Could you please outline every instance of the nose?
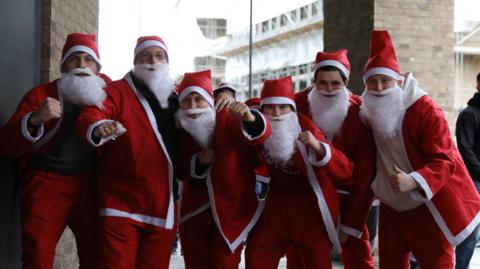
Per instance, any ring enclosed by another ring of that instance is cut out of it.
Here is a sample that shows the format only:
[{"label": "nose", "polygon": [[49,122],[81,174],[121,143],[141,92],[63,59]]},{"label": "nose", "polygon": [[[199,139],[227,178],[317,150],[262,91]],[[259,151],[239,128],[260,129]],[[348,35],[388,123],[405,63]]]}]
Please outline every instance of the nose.
[{"label": "nose", "polygon": [[279,107],[274,107],[273,112],[273,116],[277,117],[281,115],[281,112]]},{"label": "nose", "polygon": [[86,65],[86,60],[84,58],[80,57],[79,57],[77,61],[77,68],[84,68],[88,65]]},{"label": "nose", "polygon": [[381,81],[376,81],[374,85],[374,89],[373,90],[377,92],[379,92],[383,90],[384,88],[384,87]]}]

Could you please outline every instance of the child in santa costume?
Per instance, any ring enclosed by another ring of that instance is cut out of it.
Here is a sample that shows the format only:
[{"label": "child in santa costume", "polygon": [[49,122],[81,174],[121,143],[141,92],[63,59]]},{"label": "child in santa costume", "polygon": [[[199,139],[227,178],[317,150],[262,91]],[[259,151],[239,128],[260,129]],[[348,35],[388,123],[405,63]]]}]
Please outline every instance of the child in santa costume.
[{"label": "child in santa costume", "polygon": [[[350,71],[350,65],[346,48],[335,52],[317,52],[313,70],[315,87],[296,94],[296,104],[299,112],[308,116],[315,122],[316,126],[326,134],[327,140],[344,153],[354,165],[352,177],[346,182],[334,182],[340,197],[340,223],[339,235],[342,246],[342,262],[345,268],[370,269],[375,268],[371,253],[368,231],[365,224],[373,199],[373,194],[369,186],[376,173],[375,166],[375,146],[371,132],[359,119],[360,98],[350,92],[347,87]],[[289,268],[301,268],[301,266],[293,265],[288,261]],[[287,255],[287,259],[293,259],[291,255]]]},{"label": "child in santa costume", "polygon": [[296,112],[295,99],[291,77],[265,81],[261,94],[261,110],[264,116],[268,118],[272,127],[272,134],[262,145],[257,148],[260,158],[264,160],[270,176],[270,190],[267,196],[265,208],[259,221],[251,232],[247,240],[246,263],[247,268],[277,268],[280,259],[291,245],[295,244],[300,248],[305,268],[331,268],[330,252],[333,248],[340,253],[340,245],[337,235],[337,226],[339,206],[339,198],[332,181],[346,181],[352,176],[352,165],[342,153],[329,145],[325,137],[306,116]]},{"label": "child in santa costume", "polygon": [[91,105],[101,107],[106,95],[103,88],[110,79],[99,72],[101,67],[98,50],[94,35],[75,33],[68,36],[62,51],[61,66],[61,78],[34,88],[25,95],[14,114],[0,132],[0,154],[7,158],[22,158],[21,172],[23,179],[21,190],[22,254],[23,268],[52,268],[57,242],[68,224],[75,236],[79,256],[80,268],[98,268],[98,245],[94,242],[98,237],[98,214],[96,202],[96,182],[94,173],[96,153],[75,135],[75,125],[82,106]]},{"label": "child in santa costume", "polygon": [[[229,111],[224,110],[215,114],[210,70],[193,73],[186,73],[178,88],[180,109],[177,113],[178,122],[183,129],[180,135],[182,163],[182,189],[179,232],[186,269],[199,268],[238,268],[244,238],[259,217],[263,203],[257,200],[252,184],[255,184],[254,166],[260,162],[252,158],[255,149],[249,144],[257,144],[265,141],[269,134],[268,124],[259,112],[251,112],[245,104],[239,103],[234,104]],[[249,131],[249,125],[260,125],[260,128]],[[243,124],[244,129],[246,136],[240,131]]]},{"label": "child in santa costume", "polygon": [[367,90],[362,94],[361,117],[372,129],[377,149],[377,174],[371,186],[376,196],[380,199],[379,246],[380,268],[391,269],[402,269],[409,268],[409,254],[413,254],[422,269],[450,269],[454,266],[453,247],[463,241],[474,229],[480,221],[480,200],[458,151],[451,137],[448,124],[439,106],[419,86],[411,73],[401,74],[391,39],[387,31],[372,31],[370,56],[364,70],[364,80]]}]

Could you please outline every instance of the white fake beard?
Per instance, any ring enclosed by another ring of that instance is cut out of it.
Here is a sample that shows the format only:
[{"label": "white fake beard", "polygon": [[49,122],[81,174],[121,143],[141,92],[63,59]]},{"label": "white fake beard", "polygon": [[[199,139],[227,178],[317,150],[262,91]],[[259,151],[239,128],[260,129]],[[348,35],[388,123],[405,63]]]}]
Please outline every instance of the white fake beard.
[{"label": "white fake beard", "polygon": [[[101,109],[103,108],[103,102],[106,98],[106,94],[103,88],[106,84],[104,80],[98,76],[89,68],[76,68],[67,73],[63,73],[62,76],[59,80],[58,86],[60,91],[65,98],[65,99],[74,104],[80,106],[96,106]],[[89,76],[80,76],[77,74],[86,74]]]},{"label": "white fake beard", "polygon": [[362,104],[360,108],[360,116],[365,119],[370,125],[373,132],[384,139],[393,137],[401,128],[400,122],[403,118],[406,109],[403,103],[403,90],[397,85],[379,93],[367,90],[362,96]]},{"label": "white fake beard", "polygon": [[134,75],[146,85],[152,92],[155,96],[159,102],[162,108],[168,107],[168,99],[172,93],[174,89],[174,81],[170,75],[169,65],[162,63],[156,63],[154,64],[135,64],[133,71]]},{"label": "white fake beard", "polygon": [[268,154],[273,160],[280,161],[281,163],[285,163],[291,159],[295,151],[295,146],[298,135],[298,125],[299,125],[297,116],[295,112],[290,112],[290,113],[282,115],[278,117],[274,117],[266,115],[264,116],[269,119],[272,131],[270,137],[265,141],[264,146],[265,149]]},{"label": "white fake beard", "polygon": [[[210,107],[206,108],[200,109],[195,109],[181,110],[180,108],[176,114],[177,119],[182,127],[189,133],[191,134],[194,139],[201,148],[207,148],[209,147],[214,130],[216,121],[215,120],[215,116],[216,114],[214,109]],[[199,117],[195,118],[188,117],[189,114],[201,114]]]},{"label": "white fake beard", "polygon": [[350,103],[348,90],[345,88],[344,88],[327,93],[314,89],[308,94],[308,99],[313,120],[317,126],[321,130],[330,138],[334,136],[340,129],[348,113]]}]

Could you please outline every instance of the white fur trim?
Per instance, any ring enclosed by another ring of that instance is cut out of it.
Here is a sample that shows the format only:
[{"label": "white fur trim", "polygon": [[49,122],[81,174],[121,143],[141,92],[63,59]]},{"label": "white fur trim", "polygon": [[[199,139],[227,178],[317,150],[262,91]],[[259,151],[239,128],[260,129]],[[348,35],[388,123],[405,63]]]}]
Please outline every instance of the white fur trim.
[{"label": "white fur trim", "polygon": [[224,83],[223,85],[214,89],[213,88],[213,92],[218,91],[224,89],[228,89],[234,92],[235,94],[237,91],[237,89],[236,88],[229,84]]},{"label": "white fur trim", "polygon": [[99,210],[99,212],[100,216],[111,217],[121,217],[131,219],[140,222],[152,225],[161,227],[165,227],[165,219],[147,215],[132,213],[111,208],[104,208]]},{"label": "white fur trim", "polygon": [[32,135],[28,130],[28,122],[33,111],[28,113],[22,118],[21,125],[21,131],[24,137],[29,141],[33,143],[37,142],[43,135],[44,133],[44,124],[42,123],[36,128],[38,128],[35,136]]},{"label": "white fur trim", "polygon": [[315,173],[311,165],[308,160],[307,152],[305,146],[301,142],[297,140],[296,143],[304,162],[307,169],[307,175],[309,182],[312,187],[317,198],[317,201],[321,216],[324,223],[327,234],[332,244],[334,250],[338,253],[342,253],[341,247],[336,229],[335,224],[324,196],[319,184]]},{"label": "white fur trim", "polygon": [[157,125],[156,119],[146,99],[137,91],[135,86],[132,81],[130,73],[125,74],[125,78],[131,89],[136,95],[138,99],[142,105],[149,121],[152,129],[157,139],[157,141],[160,145],[168,162],[168,168],[169,190],[169,194],[170,194],[167,213],[165,228],[168,229],[172,229],[174,224],[174,206],[175,206],[173,198],[173,180],[175,180],[173,177],[173,165],[161,135],[158,130]]},{"label": "white fur trim", "polygon": [[363,232],[351,227],[350,227],[340,224],[339,227],[340,230],[347,234],[356,238],[361,238]]},{"label": "white fur trim", "polygon": [[99,58],[95,52],[95,51],[90,48],[86,46],[81,45],[77,45],[72,47],[66,52],[64,56],[61,60],[61,62],[60,66],[64,65],[63,64],[70,55],[76,52],[83,52],[88,54],[92,57],[93,57],[96,62],[99,66],[99,69],[101,69],[101,63]]},{"label": "white fur trim", "polygon": [[193,92],[197,93],[203,97],[209,104],[213,109],[214,105],[214,101],[211,95],[204,89],[200,87],[196,86],[192,86],[185,88],[180,94],[178,97],[179,102],[180,102],[189,94]]},{"label": "white fur trim", "polygon": [[294,101],[294,100],[291,99],[286,97],[274,96],[276,97],[268,97],[261,100],[261,106],[269,104],[288,104],[292,106],[295,111],[296,111],[296,105]]},{"label": "white fur trim", "polygon": [[340,69],[341,72],[348,80],[350,72],[343,64],[338,61],[332,60],[325,60],[320,62],[313,68],[313,73],[315,74],[318,69],[325,66],[332,66],[337,68]]},{"label": "white fur trim", "polygon": [[433,193],[425,179],[422,175],[417,172],[414,171],[409,174],[420,186],[424,191],[426,195],[425,199],[418,191],[412,193],[412,198],[419,201],[424,201],[431,200],[433,197]]},{"label": "white fur trim", "polygon": [[191,157],[190,162],[190,174],[193,178],[200,179],[205,179],[207,176],[211,168],[211,166],[208,168],[206,170],[203,174],[199,175],[195,173],[196,161],[198,154],[195,154]]},{"label": "white fur trim", "polygon": [[199,207],[199,208],[192,212],[180,218],[179,224],[181,224],[191,218],[201,213],[210,208],[210,204],[208,201],[207,203]]},{"label": "white fur trim", "polygon": [[337,189],[337,193],[345,195],[350,195],[351,193],[347,191],[343,190]]},{"label": "white fur trim", "polygon": [[365,84],[369,77],[376,75],[385,75],[390,77],[396,80],[402,80],[402,76],[400,74],[393,70],[389,68],[383,67],[377,67],[369,69],[365,74],[364,73],[363,80]]},{"label": "white fur trim", "polygon": [[168,56],[168,51],[166,46],[162,43],[156,40],[148,40],[141,43],[137,46],[136,47],[134,51],[134,56],[135,56],[142,50],[148,47],[155,46],[157,46],[161,48],[167,53],[167,58]]},{"label": "white fur trim", "polygon": [[464,230],[459,233],[455,236],[452,233],[448,228],[445,221],[432,201],[427,201],[425,203],[432,215],[435,221],[445,236],[452,246],[456,246],[465,240],[473,231],[480,223],[480,211],[474,218],[467,226]]},{"label": "white fur trim", "polygon": [[264,183],[268,183],[266,184],[270,183],[271,178],[269,177],[262,176],[260,175],[256,175],[256,181],[257,181]]},{"label": "white fur trim", "polygon": [[248,133],[245,128],[243,121],[241,123],[241,128],[242,132],[247,139],[251,141],[257,139],[266,133],[267,125],[266,120],[262,113],[257,110],[253,109],[251,109],[252,112],[256,112],[256,114],[260,115],[261,118],[264,126],[263,130],[259,136],[253,137],[249,134]]},{"label": "white fur trim", "polygon": [[212,184],[211,179],[211,174],[209,173],[207,177],[207,188],[209,193],[210,203],[214,220],[221,234],[228,246],[232,254],[238,246],[243,243],[248,234],[257,222],[264,208],[265,204],[265,200],[259,200],[258,203],[257,209],[253,216],[251,220],[237,238],[232,242],[229,241],[225,235],[220,224],[218,216],[215,205],[214,193]]},{"label": "white fur trim", "polygon": [[325,166],[330,161],[331,157],[331,149],[328,143],[319,142],[324,146],[326,152],[325,156],[321,160],[317,160],[317,153],[313,148],[309,148],[308,155],[308,160],[310,163],[311,164],[315,166]]}]

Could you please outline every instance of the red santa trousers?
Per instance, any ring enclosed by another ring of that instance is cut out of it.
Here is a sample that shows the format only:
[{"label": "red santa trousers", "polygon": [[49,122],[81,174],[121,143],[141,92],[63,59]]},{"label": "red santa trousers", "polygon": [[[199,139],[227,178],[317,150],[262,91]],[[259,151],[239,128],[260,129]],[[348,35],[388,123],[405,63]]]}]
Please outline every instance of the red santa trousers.
[{"label": "red santa trousers", "polygon": [[[176,233],[176,222],[173,229],[168,229],[136,221],[128,218],[107,216],[101,218],[101,230],[100,257],[100,268],[105,269],[143,269],[147,268],[166,269],[169,267],[172,246]],[[175,210],[175,216],[177,216],[177,210]]]},{"label": "red santa trousers", "polygon": [[75,235],[80,264],[80,268],[98,268],[98,235],[99,223],[98,208],[96,202],[95,184],[92,174],[88,173],[78,176],[66,176],[51,172],[36,170],[29,173],[25,180],[21,190],[22,251],[23,268],[38,268],[52,269],[56,246],[67,224]]},{"label": "red santa trousers", "polygon": [[229,248],[218,229],[213,218],[212,211],[209,209],[187,220],[179,225],[179,232],[182,251],[186,269],[237,269],[241,259],[242,244],[232,253]]},{"label": "red santa trousers", "polygon": [[453,248],[449,243],[434,220],[427,207],[422,205],[412,210],[402,212],[398,212],[391,208],[382,204],[380,207],[380,214],[378,238],[379,240],[379,257],[381,269],[405,269],[409,268],[409,256],[411,251],[414,255],[419,265],[423,269],[454,269],[454,263]]},{"label": "red santa trousers", "polygon": [[[358,238],[350,236],[348,237],[347,241],[341,244],[342,248],[342,252],[341,256],[343,265],[345,269],[375,269],[374,262],[371,253],[371,249],[368,238],[369,240],[368,230],[365,225],[363,230],[362,237]],[[286,254],[287,262],[287,269],[304,269],[303,262],[300,251],[295,245],[288,249]]]},{"label": "red santa trousers", "polygon": [[306,268],[313,269],[319,268],[323,269],[332,267],[331,259],[330,255],[332,247],[325,229],[317,204],[315,194],[311,193],[300,195],[293,195],[269,193],[267,197],[265,208],[259,221],[249,234],[247,242],[246,253],[246,267],[250,269],[271,269],[278,268],[278,264],[280,259],[292,244],[296,244],[302,254],[303,261]]}]

